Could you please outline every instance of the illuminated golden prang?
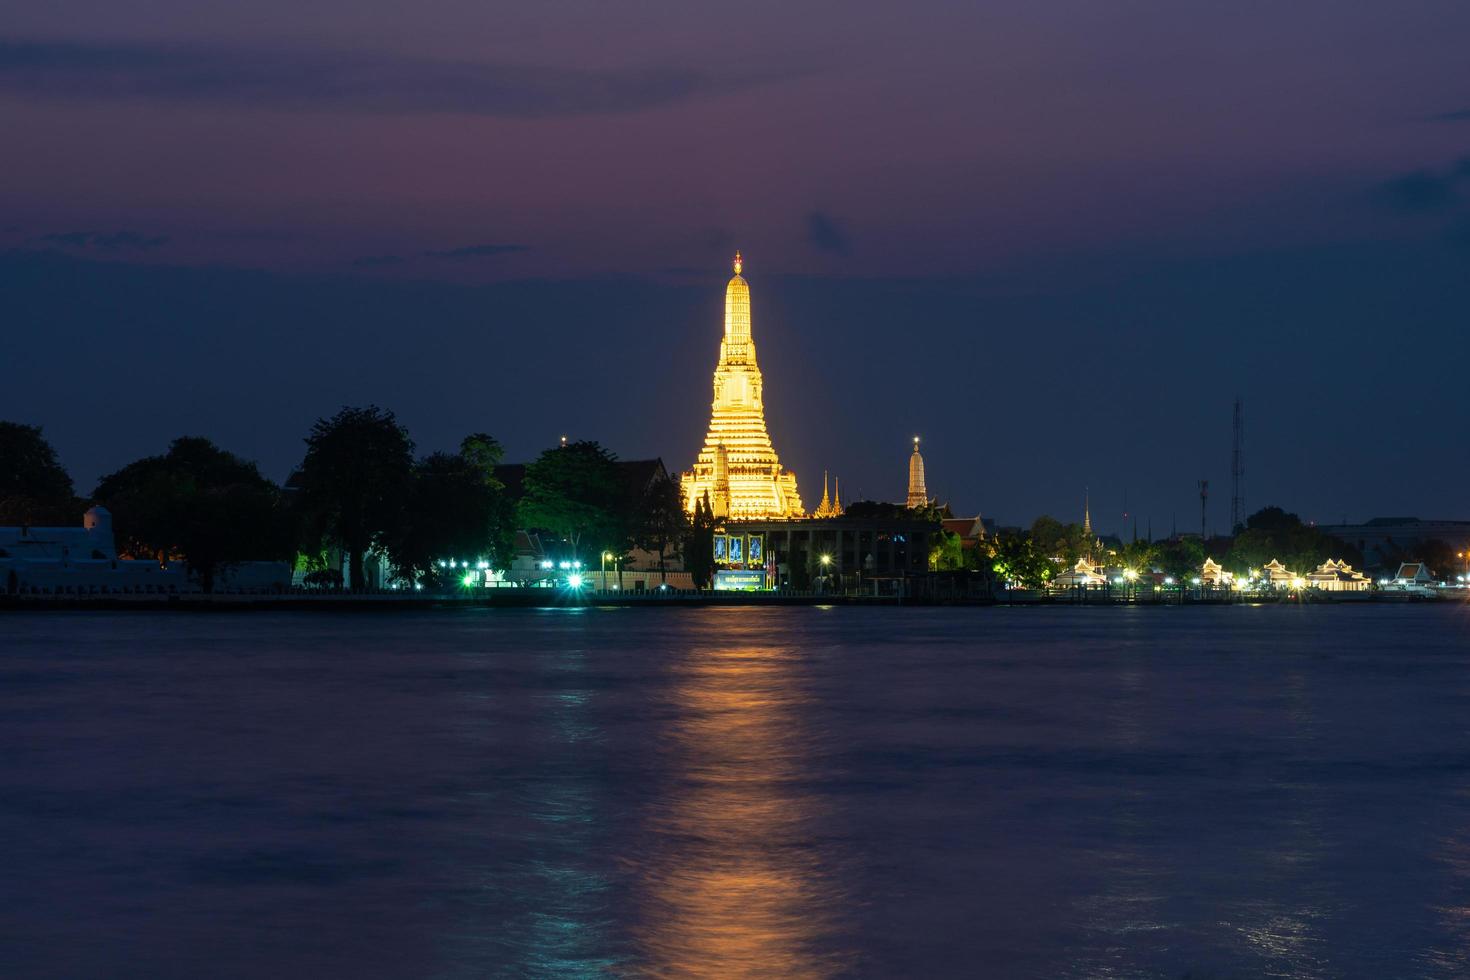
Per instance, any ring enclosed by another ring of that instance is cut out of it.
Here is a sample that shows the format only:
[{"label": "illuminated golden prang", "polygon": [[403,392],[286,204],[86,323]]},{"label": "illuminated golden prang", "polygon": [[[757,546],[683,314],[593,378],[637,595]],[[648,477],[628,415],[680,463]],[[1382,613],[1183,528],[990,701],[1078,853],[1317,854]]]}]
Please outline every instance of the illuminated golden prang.
[{"label": "illuminated golden prang", "polygon": [[913,440],[913,449],[909,461],[909,473],[906,506],[910,508],[920,508],[927,507],[929,503],[925,479],[924,461],[919,449],[920,438],[916,435]]},{"label": "illuminated golden prang", "polygon": [[763,382],[751,333],[749,288],[742,274],[743,261],[738,251],[734,260],[734,275],[726,286],[725,323],[718,364],[715,371],[711,421],[705,443],[692,470],[681,474],[686,508],[691,511],[707,493],[713,512],[719,518],[759,520],[800,518],[804,513],[793,472],[782,468],[767,431],[763,411]]}]

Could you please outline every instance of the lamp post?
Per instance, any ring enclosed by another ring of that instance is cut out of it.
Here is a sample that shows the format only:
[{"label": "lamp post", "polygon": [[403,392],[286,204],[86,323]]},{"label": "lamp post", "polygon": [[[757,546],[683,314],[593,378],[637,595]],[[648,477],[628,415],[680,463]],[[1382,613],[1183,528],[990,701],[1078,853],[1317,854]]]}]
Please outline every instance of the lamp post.
[{"label": "lamp post", "polygon": [[601,554],[601,586],[603,591],[608,591],[606,579],[606,563],[611,556],[609,552],[603,551]]}]

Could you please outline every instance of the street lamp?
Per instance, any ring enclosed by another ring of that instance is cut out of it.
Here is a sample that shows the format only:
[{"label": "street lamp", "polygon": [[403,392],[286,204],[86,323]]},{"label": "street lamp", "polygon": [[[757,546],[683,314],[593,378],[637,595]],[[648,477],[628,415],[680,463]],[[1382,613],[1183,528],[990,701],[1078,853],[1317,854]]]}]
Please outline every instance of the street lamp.
[{"label": "street lamp", "polygon": [[612,557],[610,552],[605,551],[601,553],[601,586],[604,591],[607,591],[606,572],[606,562]]}]

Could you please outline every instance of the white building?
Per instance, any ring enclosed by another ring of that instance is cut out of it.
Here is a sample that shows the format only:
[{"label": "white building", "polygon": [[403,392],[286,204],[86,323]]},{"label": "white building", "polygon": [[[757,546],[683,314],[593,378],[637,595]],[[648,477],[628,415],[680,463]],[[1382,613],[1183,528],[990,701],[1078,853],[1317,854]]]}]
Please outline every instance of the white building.
[{"label": "white building", "polygon": [[[131,594],[157,595],[198,591],[198,583],[190,580],[186,563],[125,559],[118,556],[110,511],[99,504],[86,511],[81,527],[42,527],[14,526],[0,527],[0,580],[5,594],[60,595]],[[290,566],[283,562],[247,561],[224,565],[215,574],[214,591],[279,592],[290,586]]]},{"label": "white building", "polygon": [[117,556],[110,512],[99,504],[86,511],[81,527],[0,527],[0,578],[5,582],[5,592],[60,595],[105,593],[154,594],[187,591],[187,578],[182,563],[164,567],[158,561],[121,559]]}]

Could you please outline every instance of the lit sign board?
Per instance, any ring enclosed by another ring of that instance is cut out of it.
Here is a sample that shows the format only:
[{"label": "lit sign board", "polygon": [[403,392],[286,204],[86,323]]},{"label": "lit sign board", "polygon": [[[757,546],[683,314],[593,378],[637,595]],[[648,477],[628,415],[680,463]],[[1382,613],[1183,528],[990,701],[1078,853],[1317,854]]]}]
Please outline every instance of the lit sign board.
[{"label": "lit sign board", "polygon": [[741,564],[744,560],[743,536],[733,535],[728,538],[728,547],[729,561],[733,564]]},{"label": "lit sign board", "polygon": [[728,560],[727,537],[723,535],[716,535],[713,539],[713,557],[715,562],[720,563],[724,563]]},{"label": "lit sign board", "polygon": [[714,589],[719,590],[756,590],[765,588],[765,576],[763,572],[753,571],[724,570],[716,572],[714,579]]},{"label": "lit sign board", "polygon": [[753,534],[748,536],[747,551],[747,560],[749,564],[758,566],[764,564],[763,539],[760,534]]}]

